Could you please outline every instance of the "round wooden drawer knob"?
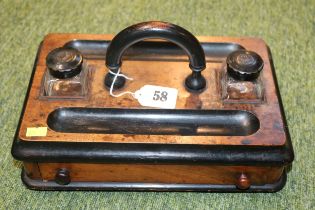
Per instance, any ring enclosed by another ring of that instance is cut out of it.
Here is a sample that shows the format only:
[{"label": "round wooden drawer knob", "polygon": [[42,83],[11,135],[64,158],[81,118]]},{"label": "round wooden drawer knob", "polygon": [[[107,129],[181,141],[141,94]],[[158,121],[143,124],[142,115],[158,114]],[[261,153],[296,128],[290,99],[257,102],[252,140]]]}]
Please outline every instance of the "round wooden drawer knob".
[{"label": "round wooden drawer knob", "polygon": [[55,182],[58,184],[62,185],[66,185],[70,183],[71,181],[70,177],[70,173],[69,170],[65,169],[59,169],[56,174],[55,177]]},{"label": "round wooden drawer knob", "polygon": [[244,190],[248,189],[250,186],[251,185],[250,180],[246,174],[242,173],[239,177],[237,181],[237,185],[236,183],[237,188]]}]

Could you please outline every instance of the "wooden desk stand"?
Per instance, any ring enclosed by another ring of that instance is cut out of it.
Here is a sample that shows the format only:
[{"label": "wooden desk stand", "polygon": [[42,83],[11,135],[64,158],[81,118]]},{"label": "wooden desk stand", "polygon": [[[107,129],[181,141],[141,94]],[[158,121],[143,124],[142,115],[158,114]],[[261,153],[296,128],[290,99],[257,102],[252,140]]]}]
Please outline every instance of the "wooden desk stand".
[{"label": "wooden desk stand", "polygon": [[[28,188],[42,190],[129,190],[186,191],[237,192],[273,192],[282,189],[286,180],[286,168],[293,160],[293,152],[283,113],[270,53],[264,41],[255,38],[209,37],[197,37],[204,51],[207,67],[201,72],[206,80],[205,90],[197,92],[189,92],[184,84],[185,79],[191,72],[185,52],[175,45],[161,40],[147,40],[134,45],[124,53],[122,68],[124,74],[132,77],[133,81],[126,81],[124,87],[114,92],[135,91],[148,84],[174,88],[179,91],[175,110],[155,109],[141,106],[130,94],[115,98],[109,95],[109,90],[104,85],[104,79],[108,71],[105,65],[105,54],[113,35],[72,34],[50,34],[45,37],[39,49],[19,125],[13,145],[12,154],[17,159],[23,161],[22,179]],[[47,73],[46,58],[49,52],[63,46],[74,48],[82,53],[86,70],[86,92],[78,96],[50,96],[45,93],[45,77]],[[258,78],[261,87],[259,96],[234,93],[233,89],[227,90],[225,85],[226,63],[227,56],[232,52],[244,49],[255,52],[263,59],[264,66]],[[222,118],[226,123],[206,127],[206,132],[202,126],[180,126],[168,121],[173,115],[188,120],[192,116],[198,125],[203,116]],[[159,128],[159,121],[151,123],[149,127],[139,123],[140,129],[132,127],[133,119],[139,115],[146,117],[151,116],[167,116],[163,125]],[[87,120],[90,115],[113,119],[121,116],[121,124],[107,128]],[[82,124],[78,123],[78,118],[83,119]]]}]

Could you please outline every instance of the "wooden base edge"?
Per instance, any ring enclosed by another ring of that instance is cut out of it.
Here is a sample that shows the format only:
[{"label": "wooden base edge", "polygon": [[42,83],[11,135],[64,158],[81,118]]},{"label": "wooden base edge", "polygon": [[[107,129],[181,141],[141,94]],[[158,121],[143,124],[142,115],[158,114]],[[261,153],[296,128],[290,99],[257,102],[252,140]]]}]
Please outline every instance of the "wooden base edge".
[{"label": "wooden base edge", "polygon": [[286,174],[285,170],[278,181],[274,183],[270,184],[260,185],[252,185],[249,189],[243,190],[239,189],[234,185],[226,185],[204,184],[175,184],[153,183],[133,183],[111,182],[72,182],[67,185],[60,185],[52,181],[45,181],[32,179],[28,177],[23,169],[21,176],[23,182],[27,188],[34,190],[44,190],[73,191],[81,190],[84,191],[148,191],[161,192],[165,191],[176,192],[183,192],[187,191],[196,192],[220,192],[241,193],[276,192],[281,190],[284,186],[286,182]]}]

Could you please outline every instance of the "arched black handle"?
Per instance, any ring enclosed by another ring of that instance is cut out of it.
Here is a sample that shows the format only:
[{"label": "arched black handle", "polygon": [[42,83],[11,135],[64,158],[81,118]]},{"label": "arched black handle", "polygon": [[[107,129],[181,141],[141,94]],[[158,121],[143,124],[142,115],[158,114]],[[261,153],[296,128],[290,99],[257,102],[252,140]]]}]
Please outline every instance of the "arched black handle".
[{"label": "arched black handle", "polygon": [[[155,38],[164,39],[174,43],[181,47],[188,55],[189,59],[189,66],[193,72],[186,78],[185,83],[188,90],[193,91],[200,91],[204,89],[206,85],[206,81],[200,72],[206,68],[205,54],[199,42],[196,37],[182,27],[169,23],[157,21],[151,21],[149,22],[145,22],[130,26],[123,30],[114,37],[107,50],[106,57],[106,65],[111,71],[116,73],[121,66],[123,53],[133,44],[146,39]],[[114,84],[114,88],[119,88],[123,86],[125,82],[125,78],[119,76]],[[110,88],[114,75],[109,73],[105,76],[105,85]]]}]

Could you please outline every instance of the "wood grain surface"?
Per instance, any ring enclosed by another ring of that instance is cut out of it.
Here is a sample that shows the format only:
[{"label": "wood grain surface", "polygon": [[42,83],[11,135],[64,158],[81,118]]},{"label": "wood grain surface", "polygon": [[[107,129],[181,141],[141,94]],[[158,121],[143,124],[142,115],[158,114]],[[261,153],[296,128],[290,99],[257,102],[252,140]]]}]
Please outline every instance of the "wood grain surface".
[{"label": "wood grain surface", "polygon": [[41,179],[49,181],[55,180],[55,175],[59,169],[69,169],[71,180],[74,181],[117,182],[130,182],[153,183],[165,183],[198,184],[237,184],[241,174],[246,174],[246,175],[252,184],[259,185],[275,183],[280,177],[283,171],[283,167],[233,166],[226,166],[192,165],[186,165],[146,164],[104,164],[82,163],[39,163],[38,165],[41,175]]},{"label": "wood grain surface", "polygon": [[43,76],[46,70],[45,59],[48,53],[55,48],[63,46],[67,42],[75,39],[92,40],[111,40],[112,35],[65,34],[49,34],[44,40],[40,51],[35,73],[19,133],[20,139],[24,141],[81,142],[102,142],[125,143],[150,143],[173,144],[193,144],[216,145],[261,145],[276,146],[285,144],[286,137],[273,77],[266,44],[262,40],[254,38],[206,37],[197,37],[202,42],[222,42],[237,43],[249,50],[255,51],[264,59],[264,68],[261,74],[261,79],[264,85],[265,97],[263,103],[225,103],[221,97],[221,88],[217,78],[223,70],[224,63],[220,62],[207,62],[207,67],[202,73],[207,81],[207,88],[201,93],[191,93],[186,91],[183,83],[187,75],[191,73],[187,62],[165,61],[149,61],[123,60],[122,72],[129,76],[134,78],[133,82],[129,80],[121,91],[135,91],[146,84],[150,84],[175,88],[179,91],[176,109],[222,109],[245,110],[252,112],[257,116],[260,122],[260,129],[254,134],[247,136],[204,136],[154,135],[91,134],[79,133],[64,133],[56,132],[48,128],[47,137],[26,137],[26,131],[28,127],[47,127],[47,116],[54,110],[60,107],[85,107],[139,109],[145,109],[131,96],[127,95],[117,98],[110,97],[108,89],[104,88],[103,81],[107,71],[104,60],[92,60],[86,59],[87,64],[93,69],[93,74],[89,82],[90,86],[89,95],[85,99],[69,100],[65,99],[61,100],[50,100],[40,97]]}]

